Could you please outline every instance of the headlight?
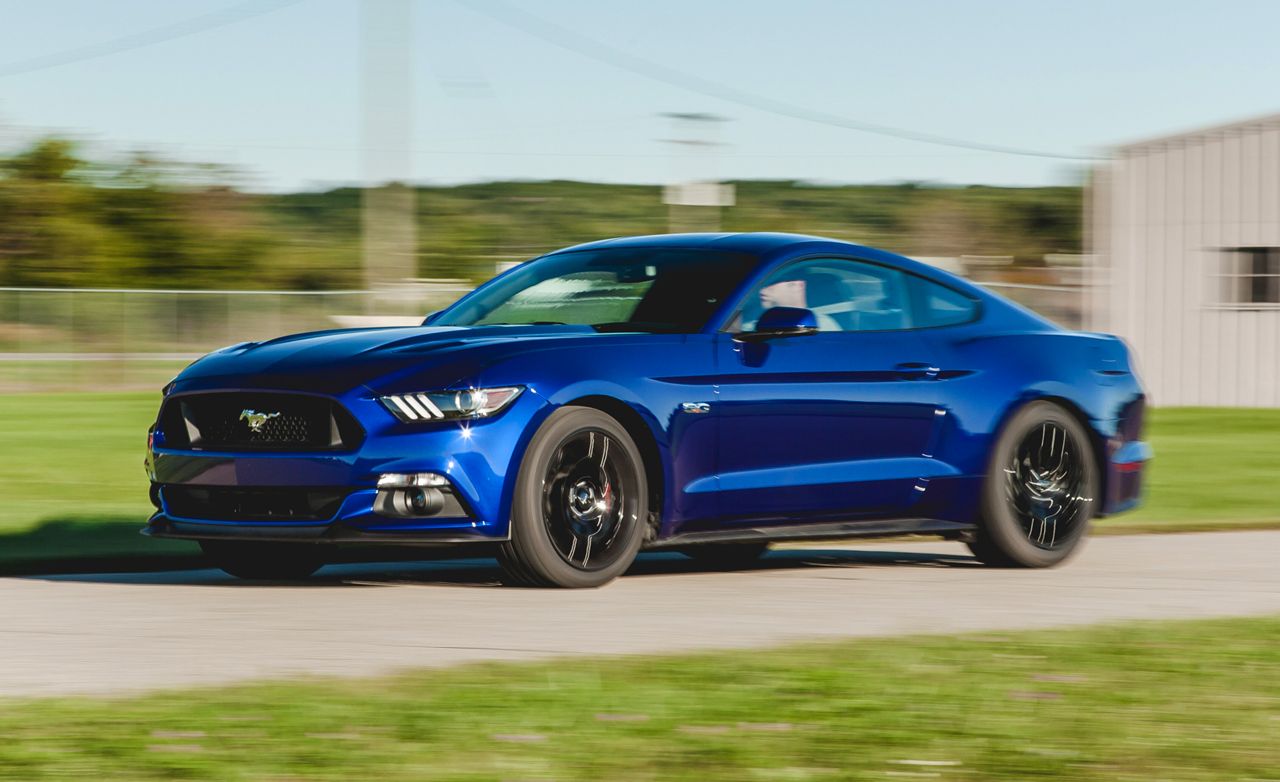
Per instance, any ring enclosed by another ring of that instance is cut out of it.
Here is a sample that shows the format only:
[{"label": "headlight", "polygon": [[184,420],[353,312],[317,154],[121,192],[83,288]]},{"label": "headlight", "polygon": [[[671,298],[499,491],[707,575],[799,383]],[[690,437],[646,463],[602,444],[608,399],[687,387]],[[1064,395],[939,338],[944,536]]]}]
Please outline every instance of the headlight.
[{"label": "headlight", "polygon": [[523,387],[502,387],[496,388],[412,393],[383,396],[378,399],[391,413],[404,422],[443,420],[459,420],[489,417],[501,412],[522,393]]}]

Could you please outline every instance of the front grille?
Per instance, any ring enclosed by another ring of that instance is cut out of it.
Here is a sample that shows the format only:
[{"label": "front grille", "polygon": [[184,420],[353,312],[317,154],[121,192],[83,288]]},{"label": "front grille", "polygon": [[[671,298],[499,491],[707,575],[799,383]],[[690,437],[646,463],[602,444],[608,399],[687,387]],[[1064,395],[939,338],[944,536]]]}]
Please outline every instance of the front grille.
[{"label": "front grille", "polygon": [[181,518],[234,521],[327,521],[336,514],[345,496],[345,491],[340,489],[201,487],[171,485],[162,487],[161,493],[168,514]]},{"label": "front grille", "polygon": [[212,392],[176,396],[166,400],[160,419],[165,447],[175,449],[236,451],[241,450],[272,450],[295,451],[354,449],[360,442],[364,434],[353,417],[337,403],[325,397],[277,392]]},{"label": "front grille", "polygon": [[[253,407],[240,410],[240,416],[235,416],[235,410],[225,411],[210,417],[202,431],[203,440],[214,443],[243,444],[314,444],[313,423],[324,423],[311,420],[308,416],[294,412],[259,413]],[[251,420],[259,420],[258,429],[253,428]],[[273,417],[268,418],[252,419],[256,415]]]}]

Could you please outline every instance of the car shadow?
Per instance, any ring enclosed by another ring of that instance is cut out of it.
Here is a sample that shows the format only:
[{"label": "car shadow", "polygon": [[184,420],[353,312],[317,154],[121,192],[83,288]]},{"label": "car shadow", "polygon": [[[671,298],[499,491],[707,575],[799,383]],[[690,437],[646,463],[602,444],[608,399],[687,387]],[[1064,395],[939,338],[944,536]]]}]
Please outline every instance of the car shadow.
[{"label": "car shadow", "polygon": [[[303,587],[366,587],[406,585],[472,587],[503,587],[501,572],[493,558],[475,557],[408,561],[343,563],[327,565],[310,578],[299,581],[262,581],[237,579],[213,568],[148,572],[78,573],[21,576],[27,579],[48,581],[145,585],[242,587],[258,586]],[[979,565],[971,556],[913,551],[862,550],[837,548],[787,548],[770,551],[757,561],[744,566],[712,567],[675,552],[644,552],[626,574],[626,579],[707,573],[718,574],[808,570],[824,568],[929,567],[974,567]]]}]

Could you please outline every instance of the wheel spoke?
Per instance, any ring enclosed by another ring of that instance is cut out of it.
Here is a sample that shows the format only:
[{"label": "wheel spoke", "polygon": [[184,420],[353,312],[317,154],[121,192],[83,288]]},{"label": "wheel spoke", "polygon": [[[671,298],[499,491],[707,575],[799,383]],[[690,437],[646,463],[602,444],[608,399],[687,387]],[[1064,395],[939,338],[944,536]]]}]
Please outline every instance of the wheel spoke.
[{"label": "wheel spoke", "polygon": [[543,522],[552,545],[567,563],[582,570],[598,570],[616,559],[616,542],[629,539],[639,517],[634,506],[637,497],[630,488],[639,468],[626,448],[616,449],[610,435],[603,431],[591,429],[568,436],[556,449],[543,474]]},{"label": "wheel spoke", "polygon": [[1082,459],[1087,457],[1066,427],[1047,421],[1030,431],[1016,448],[1011,464],[1004,470],[1006,478],[1005,492],[1011,508],[1019,520],[1028,541],[1041,548],[1053,549],[1058,546],[1059,526],[1068,531],[1080,517],[1082,503],[1093,501],[1081,495],[1080,488],[1085,476]]}]

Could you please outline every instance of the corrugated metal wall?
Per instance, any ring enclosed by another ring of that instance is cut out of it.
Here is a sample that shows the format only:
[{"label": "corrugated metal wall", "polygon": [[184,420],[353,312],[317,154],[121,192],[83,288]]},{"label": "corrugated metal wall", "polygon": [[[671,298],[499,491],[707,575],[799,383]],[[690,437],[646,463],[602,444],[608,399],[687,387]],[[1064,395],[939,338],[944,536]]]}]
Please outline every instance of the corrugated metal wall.
[{"label": "corrugated metal wall", "polygon": [[1096,172],[1090,191],[1088,238],[1095,267],[1086,327],[1123,336],[1136,351],[1139,369],[1155,405],[1200,405],[1280,408],[1280,305],[1234,305],[1224,300],[1225,248],[1280,247],[1280,118],[1276,117],[1120,148],[1113,162]]}]

